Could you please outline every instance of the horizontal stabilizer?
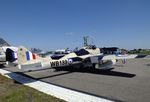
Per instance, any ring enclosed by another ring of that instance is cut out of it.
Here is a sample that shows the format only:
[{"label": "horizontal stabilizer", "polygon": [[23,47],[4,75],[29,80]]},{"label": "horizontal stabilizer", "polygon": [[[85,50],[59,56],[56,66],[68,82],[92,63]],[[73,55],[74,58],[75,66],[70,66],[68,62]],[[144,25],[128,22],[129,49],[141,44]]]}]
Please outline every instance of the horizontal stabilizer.
[{"label": "horizontal stabilizer", "polygon": [[32,64],[18,65],[18,68],[22,71],[32,71],[36,70],[43,69],[41,65],[41,62],[37,62],[37,63]]}]

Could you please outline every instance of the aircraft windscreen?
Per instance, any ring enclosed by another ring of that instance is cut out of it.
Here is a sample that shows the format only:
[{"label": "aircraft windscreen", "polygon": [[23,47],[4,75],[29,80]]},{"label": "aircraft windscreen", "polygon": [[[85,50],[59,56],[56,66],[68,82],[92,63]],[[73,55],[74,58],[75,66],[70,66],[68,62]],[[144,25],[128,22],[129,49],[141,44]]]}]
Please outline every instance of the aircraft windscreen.
[{"label": "aircraft windscreen", "polygon": [[80,49],[79,51],[75,51],[75,54],[78,56],[86,55],[90,53],[84,49]]}]

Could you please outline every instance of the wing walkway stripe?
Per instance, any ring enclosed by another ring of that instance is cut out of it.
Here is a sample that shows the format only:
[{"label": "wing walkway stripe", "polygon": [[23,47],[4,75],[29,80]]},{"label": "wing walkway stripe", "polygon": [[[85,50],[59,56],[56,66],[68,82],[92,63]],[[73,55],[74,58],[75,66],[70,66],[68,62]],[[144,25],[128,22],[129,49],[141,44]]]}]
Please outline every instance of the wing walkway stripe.
[{"label": "wing walkway stripe", "polygon": [[49,95],[51,95],[64,100],[71,102],[113,102],[113,101],[98,97],[90,95],[75,91],[67,89],[57,86],[50,84],[40,81],[38,81],[34,79],[27,77],[24,76],[19,74],[4,70],[5,69],[0,69],[0,74],[1,74],[6,77],[13,79],[19,82],[24,85],[28,86],[37,90],[45,93]]}]

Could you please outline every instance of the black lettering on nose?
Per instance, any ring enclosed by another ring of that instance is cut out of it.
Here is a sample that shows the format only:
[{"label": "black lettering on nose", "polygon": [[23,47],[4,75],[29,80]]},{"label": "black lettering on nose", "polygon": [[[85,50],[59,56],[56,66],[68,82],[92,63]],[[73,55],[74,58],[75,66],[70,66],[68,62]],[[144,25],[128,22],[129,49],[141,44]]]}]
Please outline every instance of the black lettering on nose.
[{"label": "black lettering on nose", "polygon": [[51,67],[55,67],[56,66],[55,62],[50,62]]},{"label": "black lettering on nose", "polygon": [[60,66],[59,65],[59,61],[54,62],[56,63],[56,67]]}]

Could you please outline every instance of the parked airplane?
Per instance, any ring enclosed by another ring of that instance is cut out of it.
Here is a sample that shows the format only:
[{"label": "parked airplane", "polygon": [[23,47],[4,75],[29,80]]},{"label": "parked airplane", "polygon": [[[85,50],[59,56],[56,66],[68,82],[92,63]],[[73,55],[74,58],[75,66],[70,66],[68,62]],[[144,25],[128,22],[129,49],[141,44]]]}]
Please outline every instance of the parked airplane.
[{"label": "parked airplane", "polygon": [[[17,55],[18,57],[18,68],[23,71],[38,70],[38,69],[49,68],[67,67],[69,66],[74,67],[78,67],[76,68],[83,67],[90,67],[104,69],[108,69],[112,68],[112,64],[113,65],[118,61],[116,60],[125,59],[130,59],[135,58],[138,56],[136,55],[125,55],[121,56],[113,55],[105,55],[102,53],[101,53],[99,48],[84,48],[79,50],[75,52],[72,52],[68,54],[62,56],[56,57],[46,58],[42,58],[35,54],[30,52],[29,50],[22,46],[18,47]],[[6,61],[12,62],[12,63],[17,60],[15,58],[13,55],[14,51],[10,49],[9,48],[5,55],[9,56]]]}]

